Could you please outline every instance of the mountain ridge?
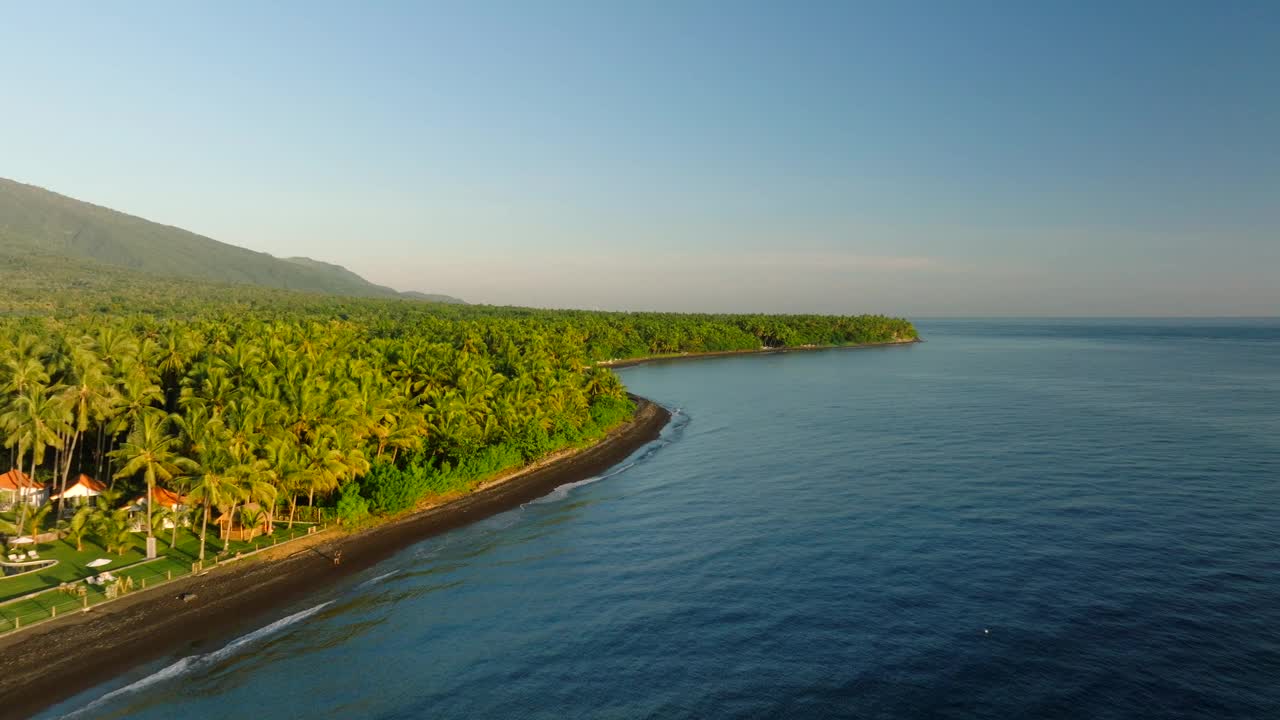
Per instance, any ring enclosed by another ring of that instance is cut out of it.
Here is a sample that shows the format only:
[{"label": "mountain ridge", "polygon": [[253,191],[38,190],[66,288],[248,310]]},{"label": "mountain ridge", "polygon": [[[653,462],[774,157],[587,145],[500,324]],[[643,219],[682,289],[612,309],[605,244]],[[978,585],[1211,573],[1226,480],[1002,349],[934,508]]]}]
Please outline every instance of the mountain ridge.
[{"label": "mountain ridge", "polygon": [[463,302],[451,296],[403,292],[371,282],[340,265],[303,257],[280,258],[260,251],[233,245],[174,226],[157,222],[10,179],[0,178],[0,255],[15,257],[52,254],[169,278],[182,278],[356,297],[410,298],[440,302]]}]

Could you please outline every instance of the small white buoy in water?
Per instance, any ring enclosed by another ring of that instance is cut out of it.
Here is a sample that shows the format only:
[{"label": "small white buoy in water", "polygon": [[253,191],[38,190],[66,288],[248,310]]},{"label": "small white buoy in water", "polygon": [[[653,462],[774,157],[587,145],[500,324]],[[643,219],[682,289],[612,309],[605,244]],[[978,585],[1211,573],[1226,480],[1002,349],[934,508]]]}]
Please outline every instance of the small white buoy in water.
[{"label": "small white buoy in water", "polygon": [[988,635],[990,631],[986,628],[984,628],[983,633],[984,631],[984,635]]}]

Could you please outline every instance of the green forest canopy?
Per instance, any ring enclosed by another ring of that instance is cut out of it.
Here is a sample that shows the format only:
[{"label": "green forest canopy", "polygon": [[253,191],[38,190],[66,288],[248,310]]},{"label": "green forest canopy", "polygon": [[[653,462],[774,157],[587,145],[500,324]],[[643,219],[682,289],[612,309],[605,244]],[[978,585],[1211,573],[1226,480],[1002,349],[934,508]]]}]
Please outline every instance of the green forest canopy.
[{"label": "green forest canopy", "polygon": [[[478,479],[561,448],[599,437],[634,409],[616,375],[596,363],[616,357],[914,339],[916,331],[908,321],[880,316],[613,313],[424,303],[410,300],[339,298],[262,289],[160,281],[127,287],[108,277],[63,288],[40,300],[21,283],[10,284],[8,317],[0,317],[0,423],[14,465],[58,486],[81,472],[139,490],[152,480],[190,496],[208,512],[256,501],[270,512],[291,516],[299,504],[336,504],[342,516],[396,512],[431,494],[465,490]],[[157,481],[147,467],[166,469]]]}]

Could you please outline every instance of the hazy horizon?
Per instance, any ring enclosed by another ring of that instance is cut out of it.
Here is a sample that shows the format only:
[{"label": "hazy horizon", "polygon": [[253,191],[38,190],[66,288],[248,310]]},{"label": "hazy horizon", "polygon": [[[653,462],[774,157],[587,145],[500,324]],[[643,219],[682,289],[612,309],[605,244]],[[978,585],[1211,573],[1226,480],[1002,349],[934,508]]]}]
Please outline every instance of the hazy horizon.
[{"label": "hazy horizon", "polygon": [[1149,9],[1092,2],[1037,8],[1016,4],[810,4],[802,11],[752,3],[663,3],[647,7],[558,3],[349,7],[327,4],[102,7],[72,2],[10,7],[0,35],[0,58],[14,69],[0,130],[9,141],[0,175],[279,257],[302,255],[344,266],[377,283],[489,304],[666,311],[872,312],[919,317],[1266,317],[1280,310],[1280,134],[1280,5],[1168,3]]}]

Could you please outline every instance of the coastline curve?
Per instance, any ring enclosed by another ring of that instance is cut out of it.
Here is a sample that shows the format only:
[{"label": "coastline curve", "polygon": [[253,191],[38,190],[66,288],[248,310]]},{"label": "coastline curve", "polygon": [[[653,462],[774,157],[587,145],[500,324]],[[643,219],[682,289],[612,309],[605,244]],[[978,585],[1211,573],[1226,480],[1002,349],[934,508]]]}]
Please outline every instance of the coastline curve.
[{"label": "coastline curve", "polygon": [[[229,639],[252,622],[390,557],[408,545],[515,508],[567,484],[579,482],[605,472],[659,436],[672,414],[657,403],[631,394],[637,406],[634,417],[588,448],[556,455],[488,483],[466,495],[351,534],[322,533],[300,547],[281,548],[281,555],[262,562],[235,563],[52,621],[31,630],[0,638],[0,720],[26,717],[146,663],[170,655],[194,652]],[[198,603],[187,603],[178,598],[190,593],[200,598]],[[342,564],[331,561],[340,552]]]}]

